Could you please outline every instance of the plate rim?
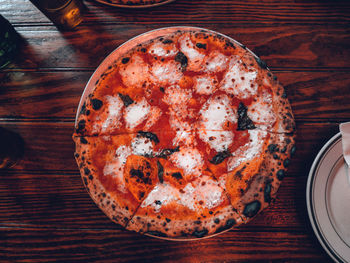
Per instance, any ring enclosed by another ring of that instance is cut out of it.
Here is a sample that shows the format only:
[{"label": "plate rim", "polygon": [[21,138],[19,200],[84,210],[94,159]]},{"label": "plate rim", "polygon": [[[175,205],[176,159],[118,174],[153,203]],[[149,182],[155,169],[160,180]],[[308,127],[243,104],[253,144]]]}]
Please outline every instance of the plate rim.
[{"label": "plate rim", "polygon": [[317,222],[314,211],[314,205],[312,201],[313,186],[316,179],[316,173],[317,169],[327,155],[327,154],[341,139],[341,134],[342,133],[338,132],[326,142],[318,153],[313,162],[308,175],[306,190],[306,201],[308,214],[311,225],[316,236],[319,242],[323,248],[332,259],[336,262],[344,262],[338,253],[327,241],[322,233],[320,225]]},{"label": "plate rim", "polygon": [[134,5],[120,4],[116,4],[110,3],[104,0],[96,0],[94,1],[104,5],[114,7],[130,9],[138,9],[149,8],[161,6],[175,1],[176,0],[167,0],[160,2],[152,4],[138,5]]}]

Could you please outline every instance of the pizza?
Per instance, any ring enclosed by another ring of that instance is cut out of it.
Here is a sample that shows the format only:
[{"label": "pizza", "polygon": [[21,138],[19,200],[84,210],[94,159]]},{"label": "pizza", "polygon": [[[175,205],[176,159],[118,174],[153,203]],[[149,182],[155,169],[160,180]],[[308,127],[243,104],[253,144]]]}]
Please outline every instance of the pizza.
[{"label": "pizza", "polygon": [[262,61],[244,46],[227,37],[212,31],[193,28],[180,28],[163,34],[151,33],[152,38],[131,46],[115,60],[93,85],[93,89],[85,97],[78,115],[73,136],[76,146],[75,156],[86,188],[97,205],[115,222],[130,230],[155,236],[174,239],[202,238],[221,232],[249,221],[272,202],[289,165],[294,151],[295,124],[292,111],[284,89]]}]

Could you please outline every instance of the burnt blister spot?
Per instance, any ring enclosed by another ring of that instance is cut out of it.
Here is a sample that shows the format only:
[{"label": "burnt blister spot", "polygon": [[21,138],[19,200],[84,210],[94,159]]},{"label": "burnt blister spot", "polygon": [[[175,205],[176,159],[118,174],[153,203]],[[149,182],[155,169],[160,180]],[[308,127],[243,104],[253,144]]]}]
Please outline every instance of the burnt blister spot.
[{"label": "burnt blister spot", "polygon": [[238,125],[237,130],[244,130],[251,129],[255,129],[256,127],[251,119],[248,117],[247,112],[247,107],[241,102],[240,102],[237,113],[238,113]]},{"label": "burnt blister spot", "polygon": [[196,43],[196,47],[202,49],[206,49],[207,45],[205,44],[200,43]]},{"label": "burnt blister spot", "polygon": [[125,64],[129,62],[130,58],[128,57],[126,57],[122,59],[122,64]]},{"label": "burnt blister spot", "polygon": [[264,201],[268,203],[272,202],[271,201],[271,183],[269,182],[267,182],[265,186],[264,193]]},{"label": "burnt blister spot", "polygon": [[85,175],[89,175],[90,173],[90,172],[89,168],[85,167],[84,170]]},{"label": "burnt blister spot", "polygon": [[163,183],[164,179],[163,180],[164,173],[164,169],[162,165],[158,160],[157,162],[158,174],[158,178],[160,183]]},{"label": "burnt blister spot", "polygon": [[173,40],[169,39],[166,39],[161,42],[164,44],[168,44],[173,43]]},{"label": "burnt blister spot", "polygon": [[197,238],[201,238],[207,235],[208,234],[208,230],[205,228],[201,230],[196,230],[191,234]]},{"label": "burnt blister spot", "polygon": [[87,144],[88,142],[84,137],[80,137],[80,142],[83,144]]},{"label": "burnt blister spot", "polygon": [[144,137],[156,143],[157,145],[159,142],[159,140],[156,134],[150,132],[138,131],[138,136]]},{"label": "burnt blister spot", "polygon": [[288,158],[283,161],[283,165],[286,169],[290,164],[290,158],[289,160]]},{"label": "burnt blister spot", "polygon": [[175,57],[175,61],[180,63],[181,65],[182,70],[184,71],[186,68],[188,64],[188,59],[185,55],[184,53],[180,52],[178,52]]},{"label": "burnt blister spot", "polygon": [[235,219],[228,219],[225,224],[225,225],[222,226],[217,229],[216,232],[217,233],[221,232],[228,229],[232,228],[236,223]]},{"label": "burnt blister spot", "polygon": [[135,102],[130,98],[130,96],[129,95],[125,95],[120,93],[118,93],[119,96],[123,102],[125,106],[126,107],[127,107],[133,103]]},{"label": "burnt blister spot", "polygon": [[231,156],[231,153],[230,152],[226,150],[227,151],[220,152],[215,155],[210,161],[210,163],[214,164],[216,165],[221,163],[227,158]]},{"label": "burnt blister spot", "polygon": [[268,144],[268,149],[271,154],[275,152],[277,148],[277,144],[270,144],[269,146]]},{"label": "burnt blister spot", "polygon": [[284,179],[285,175],[285,171],[283,169],[279,169],[281,170],[278,170],[276,176],[277,174],[277,177],[280,181]]},{"label": "burnt blister spot", "polygon": [[76,132],[78,133],[82,133],[82,132],[85,128],[86,121],[85,120],[81,120],[78,122],[78,126]]},{"label": "burnt blister spot", "polygon": [[245,206],[243,213],[245,216],[250,218],[255,216],[259,211],[261,207],[261,203],[257,200],[256,200],[252,202],[251,202]]},{"label": "burnt blister spot", "polygon": [[81,114],[86,114],[86,104],[84,101],[84,105],[83,103],[80,113]]},{"label": "burnt blister spot", "polygon": [[145,175],[141,169],[131,169],[130,172],[131,177],[135,177],[139,180],[136,181],[140,181],[145,184],[150,184],[152,183],[150,177],[150,173],[146,173]]},{"label": "burnt blister spot", "polygon": [[101,100],[97,99],[93,99],[91,100],[92,106],[92,107],[94,110],[98,110],[102,107],[103,103]]}]

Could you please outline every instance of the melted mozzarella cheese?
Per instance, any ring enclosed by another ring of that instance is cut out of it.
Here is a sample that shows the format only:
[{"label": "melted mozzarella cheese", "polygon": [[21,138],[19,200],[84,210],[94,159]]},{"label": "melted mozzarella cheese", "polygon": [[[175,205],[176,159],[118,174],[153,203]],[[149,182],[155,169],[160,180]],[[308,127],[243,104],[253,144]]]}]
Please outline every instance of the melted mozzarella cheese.
[{"label": "melted mozzarella cheese", "polygon": [[159,57],[166,57],[175,56],[177,52],[177,49],[174,43],[166,44],[166,45],[161,42],[154,42],[150,47],[148,51],[151,55],[155,55]]},{"label": "melted mozzarella cheese", "polygon": [[256,95],[257,93],[258,86],[256,82],[257,73],[255,70],[251,71],[245,67],[240,59],[236,57],[232,57],[229,64],[229,68],[224,75],[224,76],[219,88],[224,91],[235,96],[240,99],[245,99]]},{"label": "melted mozzarella cheese", "polygon": [[111,161],[106,163],[104,167],[103,172],[104,176],[112,176],[117,182],[118,188],[121,192],[126,193],[125,180],[124,182],[123,170],[128,156],[131,155],[131,151],[130,147],[123,145],[122,144],[113,154],[113,158],[111,158]]},{"label": "melted mozzarella cheese", "polygon": [[273,111],[272,98],[270,94],[266,93],[261,97],[258,100],[254,102],[250,105],[248,107],[247,115],[254,123],[259,124],[260,127],[271,128],[275,122],[276,120],[276,116],[274,112]]},{"label": "melted mozzarella cheese", "polygon": [[239,148],[239,149],[232,153],[232,155],[228,160],[227,167],[228,171],[231,171],[242,163],[251,160],[256,157],[260,153],[261,153],[263,145],[264,145],[264,138],[266,138],[267,134],[267,132],[255,129],[256,130],[248,130],[249,135],[250,137],[250,141],[245,145]]},{"label": "melted mozzarella cheese", "polygon": [[208,58],[206,60],[205,67],[205,71],[210,72],[219,72],[225,70],[228,64],[228,58],[224,55],[218,51],[214,50],[214,51],[210,53]]},{"label": "melted mozzarella cheese", "polygon": [[140,87],[146,80],[150,79],[150,68],[148,64],[144,62],[142,58],[140,56],[136,55],[132,57],[131,57],[128,63],[127,63],[125,67],[121,66],[119,70],[119,72],[122,78],[123,82],[126,86],[135,86]]},{"label": "melted mozzarella cheese", "polygon": [[205,131],[199,132],[199,137],[205,142],[209,144],[210,148],[214,149],[215,151],[220,152],[227,150],[230,145],[231,145],[233,141],[234,135],[232,131],[215,131],[207,130],[209,131]]},{"label": "melted mozzarella cheese", "polygon": [[196,175],[200,175],[201,172],[200,169],[204,162],[202,157],[199,151],[195,148],[190,148],[180,147],[180,151],[174,153],[170,156],[169,160],[173,163],[178,167],[184,170],[185,175],[189,175],[192,174]]},{"label": "melted mozzarella cheese", "polygon": [[192,98],[192,94],[191,90],[183,89],[179,86],[177,85],[173,85],[175,86],[170,86],[165,90],[165,94],[162,100],[167,104],[171,106],[174,105],[178,105],[185,104]]},{"label": "melted mozzarella cheese", "polygon": [[236,114],[230,105],[230,99],[225,95],[221,95],[211,98],[205,103],[200,111],[200,123],[202,127],[203,125],[205,130],[222,130],[224,124],[228,121],[233,123],[237,122]]},{"label": "melted mozzarella cheese", "polygon": [[188,34],[186,34],[179,38],[180,51],[187,57],[188,61],[187,69],[190,70],[196,71],[200,71],[202,68],[203,58],[204,60],[205,55],[198,51],[195,47]]},{"label": "melted mozzarella cheese", "polygon": [[222,189],[218,185],[218,183],[214,181],[210,178],[208,176],[204,176],[203,178],[188,184],[180,191],[175,187],[169,184],[165,183],[158,183],[154,188],[148,195],[141,205],[142,208],[147,207],[152,207],[156,213],[160,211],[161,207],[173,203],[183,206],[194,211],[203,210],[203,208],[210,209],[216,207],[222,203],[224,197]]},{"label": "melted mozzarella cheese", "polygon": [[182,70],[181,72],[181,67],[178,63],[173,60],[168,60],[170,61],[164,62],[159,61],[155,63],[154,64],[151,71],[153,76],[153,80],[162,84],[168,84],[166,83],[173,84],[179,82],[183,75]]},{"label": "melted mozzarella cheese", "polygon": [[208,95],[213,94],[216,88],[216,84],[214,83],[217,83],[216,77],[212,77],[205,75],[203,76],[197,76],[193,78],[194,82],[194,90],[199,94],[203,94]]},{"label": "melted mozzarella cheese", "polygon": [[171,185],[164,183],[158,183],[154,188],[148,195],[141,205],[141,207],[151,207],[156,211],[154,212],[159,212],[162,206],[175,202],[192,210],[195,210],[195,202],[193,196],[193,187],[190,185],[186,185],[181,194],[178,189]]},{"label": "melted mozzarella cheese", "polygon": [[138,136],[136,136],[132,141],[131,143],[132,153],[136,155],[148,156],[152,156],[153,154],[153,144],[151,140],[147,138]]},{"label": "melted mozzarella cheese", "polygon": [[192,183],[196,184],[195,185],[194,190],[195,201],[200,205],[210,209],[216,207],[222,203],[224,197],[222,188],[220,187],[218,182],[215,181],[208,176],[202,176]]},{"label": "melted mozzarella cheese", "polygon": [[141,101],[133,103],[126,108],[124,114],[124,118],[128,129],[132,129],[139,125],[140,124],[146,119],[149,114],[151,106],[149,105],[147,101],[143,98]]},{"label": "melted mozzarella cheese", "polygon": [[119,126],[119,121],[121,116],[121,112],[124,105],[122,101],[119,96],[106,96],[106,100],[108,104],[107,117],[102,123],[101,132],[106,132],[111,130]]}]

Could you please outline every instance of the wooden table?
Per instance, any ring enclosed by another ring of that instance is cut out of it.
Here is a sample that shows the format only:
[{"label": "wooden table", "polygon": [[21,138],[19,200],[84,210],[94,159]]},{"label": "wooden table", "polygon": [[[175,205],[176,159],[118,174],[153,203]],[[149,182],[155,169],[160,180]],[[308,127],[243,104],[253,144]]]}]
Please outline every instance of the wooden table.
[{"label": "wooden table", "polygon": [[[142,10],[131,10],[111,8],[86,0],[87,11],[84,16],[84,21],[75,31],[61,32],[27,0],[1,0],[0,13],[10,21],[26,42],[14,62],[7,68],[0,71],[0,126],[19,133],[25,141],[25,156],[13,169],[0,170],[0,261],[72,261],[155,262],[169,261],[190,262],[216,262],[245,261],[324,262],[331,261],[319,244],[313,233],[306,211],[305,194],[307,176],[314,157],[326,141],[338,131],[338,124],[350,120],[350,1],[280,1],[191,0],[178,0],[165,6]],[[109,220],[95,205],[84,188],[73,156],[74,146],[71,138],[77,106],[85,85],[94,70],[108,54],[125,41],[141,33],[154,29],[173,25],[188,25],[204,27],[221,32],[239,41],[262,57],[285,87],[293,108],[297,124],[297,152],[287,176],[284,180],[275,203],[248,224],[213,238],[192,242],[174,242],[159,240],[124,230]]]}]

